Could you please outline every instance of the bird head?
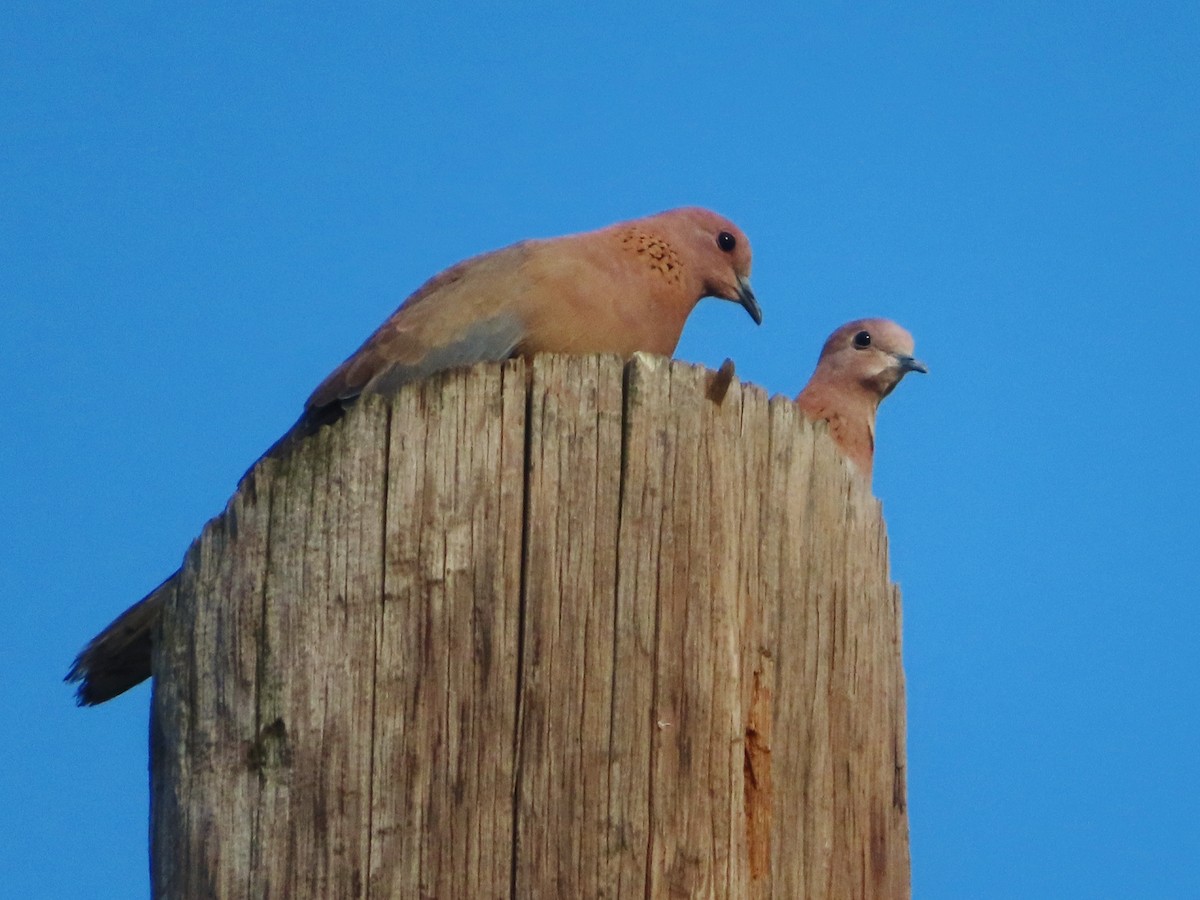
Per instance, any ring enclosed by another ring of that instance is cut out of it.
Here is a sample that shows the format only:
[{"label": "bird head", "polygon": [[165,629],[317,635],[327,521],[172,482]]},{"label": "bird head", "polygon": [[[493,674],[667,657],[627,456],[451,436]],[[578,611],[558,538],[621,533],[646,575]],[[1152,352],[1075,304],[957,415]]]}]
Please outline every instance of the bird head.
[{"label": "bird head", "polygon": [[853,321],[838,328],[825,342],[816,371],[824,379],[854,386],[879,400],[887,396],[908,372],[928,373],[927,367],[913,356],[914,342],[911,334],[898,324],[887,319],[872,318]]},{"label": "bird head", "polygon": [[688,259],[696,266],[695,277],[703,296],[713,296],[740,304],[757,324],[761,324],[762,312],[750,286],[751,254],[750,244],[744,233],[728,219],[710,210],[688,206],[661,214],[669,221],[674,238],[685,245]]}]

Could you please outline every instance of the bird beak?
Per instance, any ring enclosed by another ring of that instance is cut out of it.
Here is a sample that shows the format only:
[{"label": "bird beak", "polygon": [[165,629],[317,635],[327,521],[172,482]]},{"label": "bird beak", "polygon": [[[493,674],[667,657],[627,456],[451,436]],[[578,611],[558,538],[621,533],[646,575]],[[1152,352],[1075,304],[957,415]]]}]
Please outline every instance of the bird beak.
[{"label": "bird beak", "polygon": [[737,299],[750,316],[757,326],[762,324],[762,311],[750,286],[749,278],[738,274],[736,287]]},{"label": "bird beak", "polygon": [[900,354],[895,354],[895,358],[902,372],[916,372],[928,374],[928,369],[925,364],[911,356]]}]

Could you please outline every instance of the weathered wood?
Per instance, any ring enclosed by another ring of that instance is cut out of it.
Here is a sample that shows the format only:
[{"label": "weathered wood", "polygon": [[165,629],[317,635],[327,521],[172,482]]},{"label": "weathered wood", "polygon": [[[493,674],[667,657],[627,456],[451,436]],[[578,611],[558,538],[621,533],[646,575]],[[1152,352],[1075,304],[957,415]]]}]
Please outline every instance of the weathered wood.
[{"label": "weathered wood", "polygon": [[617,524],[621,490],[622,370],[617,358],[595,357],[580,361],[564,357],[540,360],[533,372],[529,429],[528,506],[523,654],[520,681],[520,732],[515,874],[515,896],[588,896],[608,883],[609,736],[614,672],[613,643]]},{"label": "weathered wood", "polygon": [[383,623],[375,683],[371,894],[384,897],[492,897],[506,894],[510,884],[522,523],[525,403],[523,370],[515,366],[479,368],[439,378],[399,394],[393,408],[389,467]]},{"label": "weathered wood", "polygon": [[155,894],[164,897],[908,897],[908,864],[899,594],[888,578],[886,539],[878,504],[838,457],[831,442],[787,401],[723,375],[657,358],[541,357],[445,374],[359,406],[283,461],[262,463],[191,548],[156,644],[152,736],[152,863]]}]

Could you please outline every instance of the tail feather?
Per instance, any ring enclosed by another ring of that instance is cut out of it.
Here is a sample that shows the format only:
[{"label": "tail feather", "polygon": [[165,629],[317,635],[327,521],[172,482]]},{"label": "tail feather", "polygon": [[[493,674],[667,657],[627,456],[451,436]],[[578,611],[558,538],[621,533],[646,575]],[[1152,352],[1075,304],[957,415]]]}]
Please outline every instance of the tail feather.
[{"label": "tail feather", "polygon": [[77,657],[64,680],[69,683],[77,683],[76,700],[79,706],[99,705],[151,677],[152,640],[161,614],[164,590],[173,586],[178,570],[142,599],[125,611],[89,642]]},{"label": "tail feather", "polygon": [[[69,683],[77,683],[76,700],[79,706],[91,706],[103,703],[130,689],[150,677],[153,640],[159,621],[165,592],[173,587],[180,572],[176,571],[161,584],[119,616],[87,644],[76,658],[64,680]],[[341,418],[352,401],[345,401],[307,409],[290,429],[259,458],[285,458],[305,439]],[[239,480],[239,491],[253,475],[254,466]]]}]

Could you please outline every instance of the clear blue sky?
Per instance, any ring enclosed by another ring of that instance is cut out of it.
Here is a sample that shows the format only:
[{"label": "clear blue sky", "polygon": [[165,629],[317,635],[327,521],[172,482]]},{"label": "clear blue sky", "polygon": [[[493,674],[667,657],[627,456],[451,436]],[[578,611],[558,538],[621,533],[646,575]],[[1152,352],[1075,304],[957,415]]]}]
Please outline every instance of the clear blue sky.
[{"label": "clear blue sky", "polygon": [[1200,897],[1200,621],[1195,310],[1200,292],[1200,4],[1172,3],[873,4],[549,4],[521,13],[511,4],[383,4],[323,11],[212,9],[117,1],[78,7],[10,2],[0,14],[0,363],[7,395],[0,441],[0,612],[1,868],[10,897],[130,898],[147,894],[147,688],[95,710],[77,710],[60,679],[81,643],[174,568],[204,521],[220,510],[246,466],[292,422],[309,390],[427,276],[464,257],[526,237],[568,233],[681,204],[712,206],[750,234],[765,323],[757,330],[737,307],[707,300],[692,317],[677,355],[712,366],[731,355],[742,377],[787,395],[804,385],[826,333],[850,317],[884,314],[908,326],[933,374],[908,379],[883,407],[875,485],[890,527],[893,573],[904,589],[913,873],[917,898]]}]

